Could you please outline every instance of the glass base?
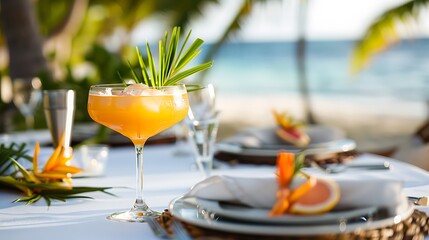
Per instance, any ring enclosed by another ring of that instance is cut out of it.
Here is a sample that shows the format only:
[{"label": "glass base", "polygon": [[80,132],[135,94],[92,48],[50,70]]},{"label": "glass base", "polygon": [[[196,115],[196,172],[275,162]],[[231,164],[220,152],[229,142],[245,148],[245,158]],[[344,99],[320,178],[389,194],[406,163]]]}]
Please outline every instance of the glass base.
[{"label": "glass base", "polygon": [[108,220],[122,222],[145,222],[145,218],[148,217],[152,217],[161,215],[161,213],[149,209],[145,211],[130,209],[132,210],[121,212],[116,212],[107,217]]}]

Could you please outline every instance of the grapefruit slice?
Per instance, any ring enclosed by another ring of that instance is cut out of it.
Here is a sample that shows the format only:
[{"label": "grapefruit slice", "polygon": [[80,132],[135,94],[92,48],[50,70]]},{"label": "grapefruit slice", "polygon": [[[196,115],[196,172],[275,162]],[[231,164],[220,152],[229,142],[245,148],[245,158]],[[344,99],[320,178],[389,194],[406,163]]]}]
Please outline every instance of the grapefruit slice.
[{"label": "grapefruit slice", "polygon": [[335,181],[329,179],[323,178],[317,178],[316,184],[309,190],[295,201],[289,209],[289,212],[293,214],[301,214],[308,215],[321,214],[327,212],[331,210],[335,207],[338,202],[340,198],[340,189],[338,185]]},{"label": "grapefruit slice", "polygon": [[286,129],[281,127],[276,130],[276,135],[279,137],[283,140],[296,146],[301,147],[308,145],[308,144],[310,140],[309,136],[304,132],[297,129]]}]

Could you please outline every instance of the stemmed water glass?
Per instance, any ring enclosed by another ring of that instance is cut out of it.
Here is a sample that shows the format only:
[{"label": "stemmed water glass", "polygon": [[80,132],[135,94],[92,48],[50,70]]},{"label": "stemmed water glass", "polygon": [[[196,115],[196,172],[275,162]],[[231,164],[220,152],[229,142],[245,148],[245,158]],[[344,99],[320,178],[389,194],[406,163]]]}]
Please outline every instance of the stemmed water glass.
[{"label": "stemmed water glass", "polygon": [[215,107],[216,97],[215,90],[213,84],[208,84],[201,89],[195,91],[189,92],[188,96],[189,102],[189,106],[190,108],[188,114],[188,119],[197,119],[210,118],[216,111],[216,105]]},{"label": "stemmed water glass", "polygon": [[17,78],[13,80],[13,102],[25,119],[27,131],[34,129],[34,115],[39,103],[40,103],[42,97],[41,88],[41,82],[39,78],[36,77],[31,79],[25,78]]},{"label": "stemmed water glass", "polygon": [[108,219],[117,221],[136,222],[144,222],[146,217],[157,215],[160,213],[151,210],[145,202],[143,196],[143,148],[147,139],[172,126],[185,118],[189,107],[186,88],[185,85],[165,86],[154,88],[139,84],[132,84],[127,87],[122,84],[91,85],[88,101],[88,110],[89,114],[93,120],[114,130],[129,138],[133,142],[136,152],[136,199],[133,206],[130,210],[111,214]]},{"label": "stemmed water glass", "polygon": [[189,103],[189,108],[187,120],[188,123],[190,139],[195,151],[196,165],[199,170],[206,176],[210,175],[213,165],[213,157],[215,150],[215,144],[219,123],[219,113],[215,107],[215,92],[212,84],[209,84],[202,89],[188,93]]}]

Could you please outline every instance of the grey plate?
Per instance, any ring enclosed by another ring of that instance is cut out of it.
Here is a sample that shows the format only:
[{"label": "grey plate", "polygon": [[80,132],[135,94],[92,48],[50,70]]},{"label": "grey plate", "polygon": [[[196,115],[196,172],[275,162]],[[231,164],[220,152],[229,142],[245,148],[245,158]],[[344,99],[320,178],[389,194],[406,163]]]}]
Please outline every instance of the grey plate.
[{"label": "grey plate", "polygon": [[294,236],[303,236],[344,233],[359,230],[378,228],[398,223],[407,218],[412,214],[414,209],[412,205],[407,201],[403,203],[403,207],[399,208],[395,213],[388,213],[391,211],[381,211],[374,215],[369,221],[353,222],[340,221],[337,223],[317,224],[311,225],[306,224],[302,225],[272,224],[240,221],[228,218],[224,218],[213,212],[208,211],[203,207],[198,204],[195,198],[180,197],[173,200],[169,205],[169,209],[173,216],[180,220],[197,226],[215,230],[223,231],[246,234],[259,235]]}]

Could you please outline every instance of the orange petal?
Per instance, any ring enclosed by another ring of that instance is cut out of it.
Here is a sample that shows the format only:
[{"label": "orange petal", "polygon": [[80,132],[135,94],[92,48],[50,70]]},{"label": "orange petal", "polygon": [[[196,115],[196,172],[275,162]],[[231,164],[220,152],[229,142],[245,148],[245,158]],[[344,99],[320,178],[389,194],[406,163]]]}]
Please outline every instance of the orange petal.
[{"label": "orange petal", "polygon": [[50,172],[54,172],[63,173],[67,174],[68,173],[74,174],[82,171],[82,169],[75,167],[71,166],[61,165],[62,166],[58,166],[52,169]]},{"label": "orange petal", "polygon": [[268,215],[271,216],[276,216],[284,214],[287,210],[289,208],[290,204],[288,200],[288,197],[290,193],[289,189],[285,188],[282,188],[277,191],[277,199],[271,210]]},{"label": "orange petal", "polygon": [[294,165],[294,154],[292,153],[287,152],[283,151],[280,151],[277,157],[278,178],[278,181],[279,187],[286,187],[290,184],[289,183],[293,176],[295,166]]},{"label": "orange petal", "polygon": [[38,142],[37,142],[35,146],[35,148],[33,158],[33,172],[36,173],[38,172],[38,157],[40,149],[40,146]]},{"label": "orange petal", "polygon": [[48,171],[52,169],[56,164],[57,159],[61,151],[62,147],[63,146],[59,145],[58,146],[54,151],[46,163],[43,171]]},{"label": "orange petal", "polygon": [[292,191],[288,199],[291,204],[292,204],[298,200],[299,199],[316,185],[317,181],[317,180],[315,177],[309,176],[309,179],[304,183],[297,188],[293,190]]},{"label": "orange petal", "polygon": [[40,178],[51,179],[61,179],[68,178],[69,176],[69,174],[54,172],[47,172],[49,173],[43,172],[45,173],[34,173],[34,175]]}]

